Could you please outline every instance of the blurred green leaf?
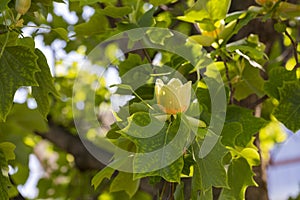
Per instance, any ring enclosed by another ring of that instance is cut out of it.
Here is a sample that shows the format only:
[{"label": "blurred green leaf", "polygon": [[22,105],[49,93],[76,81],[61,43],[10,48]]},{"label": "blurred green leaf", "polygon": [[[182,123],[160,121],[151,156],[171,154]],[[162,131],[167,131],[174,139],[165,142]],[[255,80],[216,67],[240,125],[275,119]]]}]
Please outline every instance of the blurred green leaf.
[{"label": "blurred green leaf", "polygon": [[80,23],[82,24],[75,25],[74,30],[78,36],[89,36],[97,34],[103,34],[109,26],[108,25],[108,21],[105,15],[101,14],[103,13],[96,12],[90,19],[88,22]]},{"label": "blurred green leaf", "polygon": [[55,32],[62,38],[62,39],[68,42],[69,41],[68,32],[66,29],[59,27],[61,28],[56,28],[51,30]]},{"label": "blurred green leaf", "polygon": [[280,15],[282,16],[280,17],[287,18],[292,18],[290,19],[296,18],[300,16],[300,5],[296,4],[294,4],[287,2],[280,2],[279,6],[277,10],[278,10]]},{"label": "blurred green leaf", "polygon": [[11,0],[2,0],[0,3],[0,12],[4,11],[5,10],[7,5],[10,1]]},{"label": "blurred green leaf", "polygon": [[1,171],[0,176],[0,198],[4,200],[8,200],[9,199],[8,190],[9,185],[8,172],[8,165],[4,154],[0,148],[0,167]]},{"label": "blurred green leaf", "polygon": [[111,6],[107,6],[102,10],[99,12],[102,13],[107,16],[115,18],[122,18],[124,17],[128,14],[132,12],[132,8],[128,7],[130,6],[119,7]]},{"label": "blurred green leaf", "polygon": [[174,194],[174,199],[177,200],[184,200],[184,182],[179,183],[181,184],[177,184]]},{"label": "blurred green leaf", "polygon": [[13,143],[9,142],[4,142],[0,143],[0,149],[3,153],[7,162],[9,160],[13,160],[15,159],[15,155],[14,151],[16,147]]}]

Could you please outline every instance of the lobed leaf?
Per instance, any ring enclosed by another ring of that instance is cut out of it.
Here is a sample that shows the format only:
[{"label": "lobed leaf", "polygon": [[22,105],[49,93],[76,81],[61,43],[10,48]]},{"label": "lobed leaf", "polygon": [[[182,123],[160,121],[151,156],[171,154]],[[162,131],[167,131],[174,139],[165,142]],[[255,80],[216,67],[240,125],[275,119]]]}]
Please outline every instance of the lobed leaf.
[{"label": "lobed leaf", "polygon": [[196,162],[195,166],[195,170],[199,170],[198,175],[197,172],[193,178],[194,179],[200,179],[195,181],[194,182],[193,188],[194,186],[194,192],[199,190],[203,192],[202,196],[203,195],[208,191],[214,186],[215,187],[228,187],[227,181],[227,177],[224,165],[223,164],[223,158],[226,154],[229,151],[221,144],[220,140],[217,142],[209,154],[203,158],[199,158],[200,149],[203,142],[204,141],[198,141],[196,140],[193,145],[194,158]]},{"label": "lobed leaf", "polygon": [[112,192],[125,191],[129,196],[131,198],[134,196],[138,189],[139,188],[140,180],[133,180],[133,174],[131,173],[119,172],[119,173],[113,180],[110,186],[110,192]]},{"label": "lobed leaf", "polygon": [[280,98],[279,90],[281,86],[282,87],[285,81],[292,81],[297,80],[297,77],[295,71],[289,71],[287,70],[283,67],[275,67],[277,68],[273,68],[269,73],[269,80],[265,82],[264,87],[264,89],[269,96],[277,99],[278,101]]},{"label": "lobed leaf", "polygon": [[283,82],[283,86],[279,89],[279,93],[280,99],[278,107],[276,107],[273,113],[274,116],[288,128],[294,132],[295,132],[300,129],[300,123],[299,125],[300,117],[300,84],[299,80],[297,80],[293,81]]},{"label": "lobed leaf", "polygon": [[38,83],[35,77],[36,72],[40,71],[39,66],[38,68],[37,61],[38,57],[32,52],[30,48],[22,46],[15,46],[11,47],[6,47],[0,60],[0,78],[1,76],[0,85],[0,97],[1,101],[0,106],[0,121],[5,121],[8,114],[12,106],[13,98],[16,91],[20,86],[38,86]]},{"label": "lobed leaf", "polygon": [[228,169],[228,183],[230,188],[224,188],[221,193],[219,199],[219,200],[240,199],[244,199],[246,190],[248,186],[257,186],[253,178],[254,173],[252,172],[252,168],[248,163],[246,159],[242,157],[233,160]]}]

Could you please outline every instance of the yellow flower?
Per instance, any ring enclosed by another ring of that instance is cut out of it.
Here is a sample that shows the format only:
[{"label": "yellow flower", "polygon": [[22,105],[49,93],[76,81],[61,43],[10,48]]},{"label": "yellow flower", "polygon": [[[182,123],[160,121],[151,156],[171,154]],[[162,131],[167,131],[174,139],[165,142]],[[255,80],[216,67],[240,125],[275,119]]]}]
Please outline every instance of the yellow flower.
[{"label": "yellow flower", "polygon": [[155,93],[158,105],[160,105],[161,109],[166,113],[176,115],[174,114],[185,112],[188,108],[190,103],[191,93],[191,81],[188,82],[184,84],[178,79],[177,78],[173,78],[165,85],[161,79],[157,79],[155,85]]}]

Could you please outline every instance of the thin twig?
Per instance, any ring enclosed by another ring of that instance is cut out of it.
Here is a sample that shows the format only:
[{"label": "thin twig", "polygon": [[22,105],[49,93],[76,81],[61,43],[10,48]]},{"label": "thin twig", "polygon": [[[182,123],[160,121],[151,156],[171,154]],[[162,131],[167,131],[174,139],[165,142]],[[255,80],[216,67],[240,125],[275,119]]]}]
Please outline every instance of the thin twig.
[{"label": "thin twig", "polygon": [[143,48],[143,52],[145,56],[149,63],[152,63],[151,57],[150,56],[146,50],[146,49]]},{"label": "thin twig", "polygon": [[267,95],[264,95],[264,96],[260,98],[250,105],[250,108],[253,108],[257,106],[262,103],[269,98]]},{"label": "thin twig", "polygon": [[6,47],[9,37],[10,33],[9,30],[6,35],[6,38],[4,43],[1,49],[0,56],[0,60],[2,56]]},{"label": "thin twig", "polygon": [[160,200],[162,200],[164,194],[166,190],[167,182],[164,182],[163,187],[161,193],[159,197]]},{"label": "thin twig", "polygon": [[284,32],[290,40],[293,46],[293,51],[296,62],[296,64],[294,68],[294,69],[298,69],[296,68],[300,67],[299,60],[298,62],[297,48],[297,44],[298,46],[297,42],[294,41],[292,37],[286,29],[285,32]]}]

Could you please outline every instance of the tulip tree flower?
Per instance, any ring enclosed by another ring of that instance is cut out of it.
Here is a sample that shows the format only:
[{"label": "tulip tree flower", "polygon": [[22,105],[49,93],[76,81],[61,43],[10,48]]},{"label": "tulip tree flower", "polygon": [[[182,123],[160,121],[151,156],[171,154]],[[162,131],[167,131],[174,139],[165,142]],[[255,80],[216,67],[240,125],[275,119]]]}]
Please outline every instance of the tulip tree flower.
[{"label": "tulip tree flower", "polygon": [[190,104],[191,94],[191,81],[186,82],[188,83],[183,84],[180,80],[176,78],[172,78],[168,83],[169,84],[164,84],[162,80],[161,79],[157,79],[155,85],[155,93],[158,105],[160,105],[161,109],[167,114],[169,114],[176,115],[177,113],[181,113],[185,112],[188,108]]}]

